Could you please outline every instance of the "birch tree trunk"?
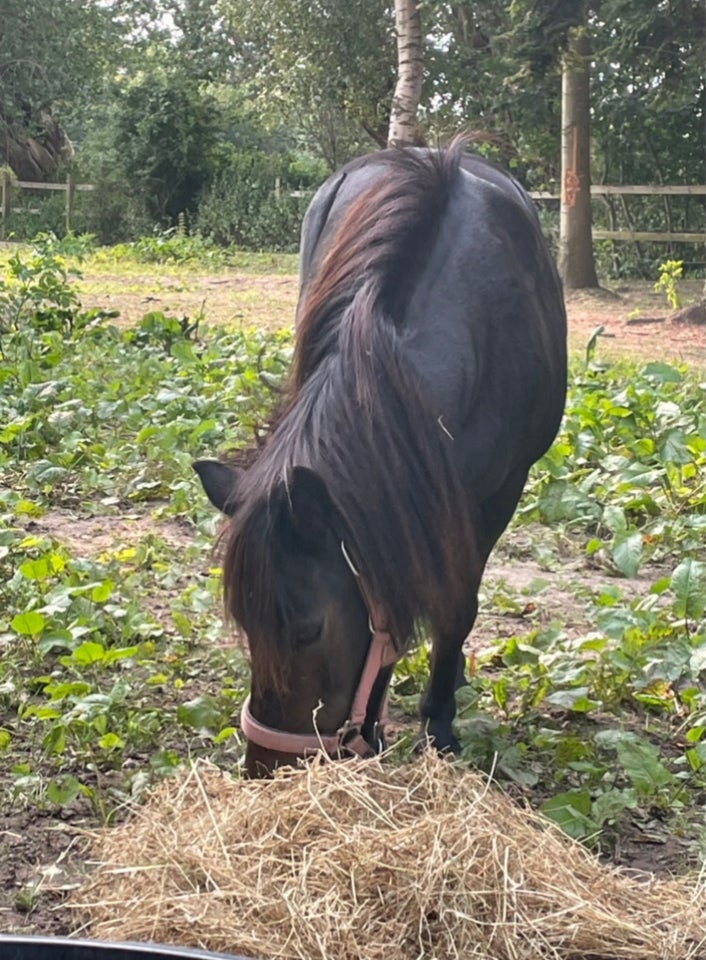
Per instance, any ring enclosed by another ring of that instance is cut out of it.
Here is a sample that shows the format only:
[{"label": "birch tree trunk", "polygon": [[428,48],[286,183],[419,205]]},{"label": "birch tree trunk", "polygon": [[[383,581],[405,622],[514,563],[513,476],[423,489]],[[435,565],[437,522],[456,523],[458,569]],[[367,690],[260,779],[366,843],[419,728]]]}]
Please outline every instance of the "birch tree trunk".
[{"label": "birch tree trunk", "polygon": [[388,140],[388,146],[410,146],[418,142],[417,114],[422,92],[423,76],[423,42],[421,20],[416,0],[395,0],[395,21],[398,57],[398,76],[392,102]]},{"label": "birch tree trunk", "polygon": [[568,51],[564,59],[562,75],[562,184],[560,217],[559,270],[565,287],[570,289],[598,287],[593,253],[591,223],[590,167],[590,38],[585,28],[577,27],[570,30]]}]

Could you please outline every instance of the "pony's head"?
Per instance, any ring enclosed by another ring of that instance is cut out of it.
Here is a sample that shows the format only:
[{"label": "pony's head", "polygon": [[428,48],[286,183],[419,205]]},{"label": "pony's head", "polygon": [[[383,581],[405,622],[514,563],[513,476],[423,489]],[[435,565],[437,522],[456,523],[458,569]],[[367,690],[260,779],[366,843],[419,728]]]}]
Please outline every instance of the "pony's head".
[{"label": "pony's head", "polygon": [[243,729],[248,739],[246,767],[251,776],[267,775],[276,765],[286,764],[322,745],[331,753],[361,734],[354,752],[361,752],[362,741],[375,750],[376,724],[386,690],[370,672],[370,689],[366,692],[365,715],[357,730],[346,730],[371,644],[370,615],[346,544],[342,521],[321,478],[309,468],[295,467],[288,478],[266,493],[253,489],[246,472],[216,461],[200,461],[194,464],[208,497],[215,506],[231,518],[225,536],[225,593],[227,610],[247,636],[251,661],[251,693],[243,715]]}]

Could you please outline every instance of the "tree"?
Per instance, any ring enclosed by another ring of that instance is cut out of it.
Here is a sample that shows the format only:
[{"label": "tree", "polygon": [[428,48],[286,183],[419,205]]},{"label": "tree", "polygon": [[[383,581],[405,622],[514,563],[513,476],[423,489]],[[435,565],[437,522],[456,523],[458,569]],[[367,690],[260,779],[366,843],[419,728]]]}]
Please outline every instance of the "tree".
[{"label": "tree", "polygon": [[392,99],[388,144],[392,146],[404,146],[413,145],[419,142],[419,136],[417,116],[422,92],[424,67],[422,27],[420,15],[416,0],[395,0],[395,20],[397,47],[398,75]]},{"label": "tree", "polygon": [[179,214],[194,210],[199,193],[208,181],[214,165],[214,153],[218,137],[219,111],[214,98],[206,94],[188,77],[158,67],[117,85],[116,109],[112,118],[113,154],[115,167],[125,179],[132,195],[140,198],[151,220],[156,223],[174,223]]},{"label": "tree", "polygon": [[590,150],[590,38],[585,27],[573,27],[569,34],[569,47],[564,59],[562,78],[562,179],[558,267],[565,287],[569,289],[598,287],[598,283],[594,261],[592,240]]},{"label": "tree", "polygon": [[53,176],[60,162],[71,157],[71,146],[61,123],[61,116],[69,104],[83,98],[89,100],[107,71],[118,48],[118,33],[107,6],[99,0],[77,3],[72,0],[4,0],[0,34],[0,161],[6,161],[21,179],[38,180]]},{"label": "tree", "polygon": [[384,146],[388,137],[391,97],[395,82],[393,25],[388,4],[382,0],[358,0],[354,3],[328,0],[223,0],[230,39],[240,58],[240,78],[257,101],[263,120],[273,126],[288,125],[299,145],[323,158],[331,169],[373,145]]}]

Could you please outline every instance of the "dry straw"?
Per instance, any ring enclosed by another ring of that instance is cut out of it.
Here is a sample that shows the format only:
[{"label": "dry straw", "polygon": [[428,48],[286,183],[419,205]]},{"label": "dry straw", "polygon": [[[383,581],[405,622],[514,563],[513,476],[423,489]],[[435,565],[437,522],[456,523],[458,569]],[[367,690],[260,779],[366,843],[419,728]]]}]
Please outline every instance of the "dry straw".
[{"label": "dry straw", "polygon": [[703,884],[685,880],[640,882],[599,864],[590,854],[529,812],[523,811],[477,775],[460,770],[430,754],[411,765],[399,767],[374,761],[310,764],[305,770],[281,772],[272,782],[234,781],[207,764],[195,767],[181,780],[164,783],[126,824],[100,832],[94,845],[98,866],[72,902],[93,937],[111,939],[156,940],[257,957],[344,960],[409,960],[413,958],[519,960],[665,960],[706,959],[706,895]]}]

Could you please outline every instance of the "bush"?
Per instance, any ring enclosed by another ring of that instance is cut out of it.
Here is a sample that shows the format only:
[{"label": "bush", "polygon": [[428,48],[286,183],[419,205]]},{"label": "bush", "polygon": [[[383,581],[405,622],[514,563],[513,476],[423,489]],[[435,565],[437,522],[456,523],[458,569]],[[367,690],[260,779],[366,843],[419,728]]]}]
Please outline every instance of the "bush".
[{"label": "bush", "polygon": [[209,188],[203,192],[194,225],[199,233],[220,245],[285,252],[297,252],[303,215],[316,188],[325,178],[326,172],[322,165],[307,162],[285,154],[269,154],[259,151],[233,152]]}]

